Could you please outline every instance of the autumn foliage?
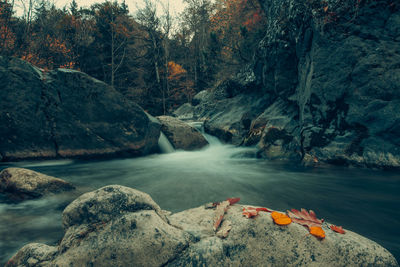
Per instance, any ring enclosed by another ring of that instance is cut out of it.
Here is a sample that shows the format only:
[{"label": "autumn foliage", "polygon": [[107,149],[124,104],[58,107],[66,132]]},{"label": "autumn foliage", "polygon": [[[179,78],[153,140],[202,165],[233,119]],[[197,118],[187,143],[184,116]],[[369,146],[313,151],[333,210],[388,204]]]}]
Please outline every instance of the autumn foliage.
[{"label": "autumn foliage", "polygon": [[193,81],[187,76],[187,71],[180,65],[172,61],[168,62],[168,79],[170,88],[169,97],[171,102],[173,102],[173,105],[178,106],[186,102],[190,102],[195,93]]},{"label": "autumn foliage", "polygon": [[15,45],[16,39],[16,38],[15,34],[10,26],[12,23],[12,6],[5,1],[6,2],[0,1],[0,52],[5,53],[13,50]]},{"label": "autumn foliage", "polygon": [[239,59],[243,60],[249,57],[246,50],[254,50],[250,45],[254,45],[254,36],[257,35],[258,31],[262,30],[266,22],[265,16],[258,1],[254,0],[216,0],[217,11],[214,16],[211,17],[211,30],[216,33],[222,46],[222,55],[227,60]]},{"label": "autumn foliage", "polygon": [[[239,67],[250,60],[265,24],[265,17],[258,0],[219,0],[187,1],[187,7],[178,19],[177,27],[170,28],[167,33],[165,15],[159,15],[161,9],[152,16],[140,19],[139,11],[130,13],[124,1],[111,1],[97,2],[89,7],[79,7],[75,0],[71,1],[63,8],[58,8],[50,0],[26,1],[23,15],[15,14],[16,1],[0,0],[0,55],[19,57],[44,70],[60,68],[76,69],[107,83],[154,115],[171,112],[181,105],[192,100],[193,96],[200,91],[211,87],[217,81],[222,79],[223,73],[232,73],[233,69]],[[146,26],[150,21],[152,26],[151,30]]]},{"label": "autumn foliage", "polygon": [[281,226],[288,225],[293,221],[285,214],[279,212],[273,211],[271,214],[271,218],[273,219],[274,223]]}]

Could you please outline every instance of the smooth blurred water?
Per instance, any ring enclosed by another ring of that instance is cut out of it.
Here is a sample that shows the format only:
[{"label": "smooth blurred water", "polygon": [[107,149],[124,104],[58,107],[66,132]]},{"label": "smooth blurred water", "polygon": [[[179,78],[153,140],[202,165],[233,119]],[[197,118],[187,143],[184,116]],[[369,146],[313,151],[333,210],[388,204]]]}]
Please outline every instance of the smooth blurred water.
[{"label": "smooth blurred water", "polygon": [[103,161],[63,161],[27,162],[0,165],[0,169],[10,166],[23,167],[61,178],[73,183],[77,187],[76,191],[15,204],[4,204],[0,195],[0,264],[6,262],[9,257],[25,244],[32,242],[41,242],[54,246],[64,234],[61,225],[61,214],[66,205],[81,194],[107,185],[118,184],[135,188],[150,194],[157,203],[164,209],[176,212],[201,205],[207,202],[218,201],[231,197],[240,197],[242,203],[268,207],[279,210],[306,208],[315,210],[318,217],[363,235],[386,247],[400,260],[400,173],[333,167],[306,169],[293,165],[262,160],[254,158],[254,150],[250,148],[241,148],[221,144],[210,136],[206,136],[212,145],[200,151],[190,152],[179,151],[168,154],[153,155],[140,158]]}]

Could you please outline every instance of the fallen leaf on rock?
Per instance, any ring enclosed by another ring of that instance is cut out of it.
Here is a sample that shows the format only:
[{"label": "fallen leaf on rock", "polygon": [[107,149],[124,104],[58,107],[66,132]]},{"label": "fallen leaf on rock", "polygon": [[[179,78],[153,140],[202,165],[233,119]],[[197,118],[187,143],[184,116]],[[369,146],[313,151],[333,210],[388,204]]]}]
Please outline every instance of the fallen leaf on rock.
[{"label": "fallen leaf on rock", "polygon": [[288,225],[292,222],[291,218],[290,218],[285,214],[279,212],[273,211],[271,214],[272,220],[273,218],[274,223],[281,226]]},{"label": "fallen leaf on rock", "polygon": [[246,207],[248,208],[243,208],[243,212],[242,213],[245,217],[250,218],[254,217],[258,215],[260,211],[269,212],[271,212],[272,211],[266,208],[262,208]]},{"label": "fallen leaf on rock", "polygon": [[309,227],[309,230],[310,234],[318,238],[319,239],[324,239],[325,237],[325,233],[323,229],[319,226],[311,226],[313,227]]},{"label": "fallen leaf on rock", "polygon": [[272,211],[266,208],[260,207],[262,208],[256,208],[257,213],[258,212],[262,211],[267,212],[272,212]]},{"label": "fallen leaf on rock", "polygon": [[295,210],[297,209],[292,209],[291,211],[287,211],[288,216],[292,219],[293,222],[300,224],[304,226],[308,227],[310,234],[311,234],[320,239],[326,238],[325,237],[325,233],[321,227],[322,224],[324,220],[322,219],[317,219],[315,212],[311,210],[309,212],[305,209],[301,209],[301,211]]},{"label": "fallen leaf on rock", "polygon": [[227,201],[229,201],[230,205],[232,205],[240,201],[240,198],[228,198]]},{"label": "fallen leaf on rock", "polygon": [[287,211],[288,216],[292,219],[293,222],[309,227],[317,226],[321,226],[324,220],[322,219],[317,219],[315,212],[311,210],[309,212],[305,209],[301,209],[301,211],[295,210],[297,209],[292,209],[291,211]]},{"label": "fallen leaf on rock", "polygon": [[242,215],[248,218],[250,218],[254,217],[258,215],[258,213],[256,209],[251,207],[247,207],[249,208],[243,208],[243,210]]},{"label": "fallen leaf on rock", "polygon": [[229,233],[232,228],[232,225],[230,221],[226,220],[222,223],[222,224],[219,230],[216,234],[217,237],[221,238],[225,238],[227,237]]},{"label": "fallen leaf on rock", "polygon": [[336,232],[341,234],[345,234],[345,232],[343,228],[341,227],[343,226],[330,225],[330,229]]},{"label": "fallen leaf on rock", "polygon": [[223,217],[225,213],[230,205],[230,202],[228,201],[222,201],[217,207],[215,211],[215,217],[214,224],[213,228],[215,232],[219,227],[223,219]]},{"label": "fallen leaf on rock", "polygon": [[215,203],[218,206],[216,206],[214,223],[213,227],[214,231],[217,231],[223,219],[225,213],[230,205],[232,205],[238,202],[239,202],[240,198],[228,198],[227,200],[217,204]]}]

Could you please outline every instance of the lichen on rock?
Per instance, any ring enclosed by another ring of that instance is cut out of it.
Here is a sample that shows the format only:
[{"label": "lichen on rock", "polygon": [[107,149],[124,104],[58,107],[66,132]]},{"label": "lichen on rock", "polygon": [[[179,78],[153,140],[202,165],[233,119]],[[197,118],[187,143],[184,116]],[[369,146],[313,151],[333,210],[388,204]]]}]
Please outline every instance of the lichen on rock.
[{"label": "lichen on rock", "polygon": [[310,236],[303,226],[293,223],[287,226],[279,226],[274,224],[269,213],[261,213],[253,219],[248,219],[242,216],[242,206],[237,204],[230,207],[224,216],[222,227],[225,231],[216,233],[213,229],[215,210],[202,207],[187,210],[165,217],[165,212],[146,194],[137,190],[121,186],[113,185],[83,195],[73,202],[64,210],[63,219],[65,234],[59,245],[55,247],[38,244],[30,244],[25,246],[10,259],[6,266],[148,266],[305,266],[315,265],[322,266],[399,266],[393,256],[385,249],[374,242],[349,231],[344,235],[339,235],[325,226],[326,238],[322,241]]}]

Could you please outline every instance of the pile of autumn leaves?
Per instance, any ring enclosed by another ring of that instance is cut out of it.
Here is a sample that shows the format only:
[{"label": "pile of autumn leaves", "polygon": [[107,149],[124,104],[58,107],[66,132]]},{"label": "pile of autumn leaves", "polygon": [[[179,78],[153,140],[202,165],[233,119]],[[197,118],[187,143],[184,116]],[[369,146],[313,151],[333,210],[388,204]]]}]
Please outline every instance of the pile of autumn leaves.
[{"label": "pile of autumn leaves", "polygon": [[[310,234],[321,240],[325,238],[325,232],[322,228],[323,219],[318,219],[314,211],[308,211],[304,209],[299,210],[293,209],[284,213],[270,210],[266,208],[261,208],[247,207],[243,209],[242,215],[249,219],[256,217],[261,212],[269,212],[274,223],[280,226],[285,226],[290,224],[293,222],[304,226],[308,229]],[[226,238],[231,228],[231,223],[227,222],[221,225],[224,215],[230,206],[240,201],[240,198],[228,198],[227,200],[220,203],[211,203],[205,207],[211,208],[215,208],[214,230],[217,236],[222,238]],[[330,225],[330,229],[338,233],[345,234],[345,232],[341,226]]]}]

